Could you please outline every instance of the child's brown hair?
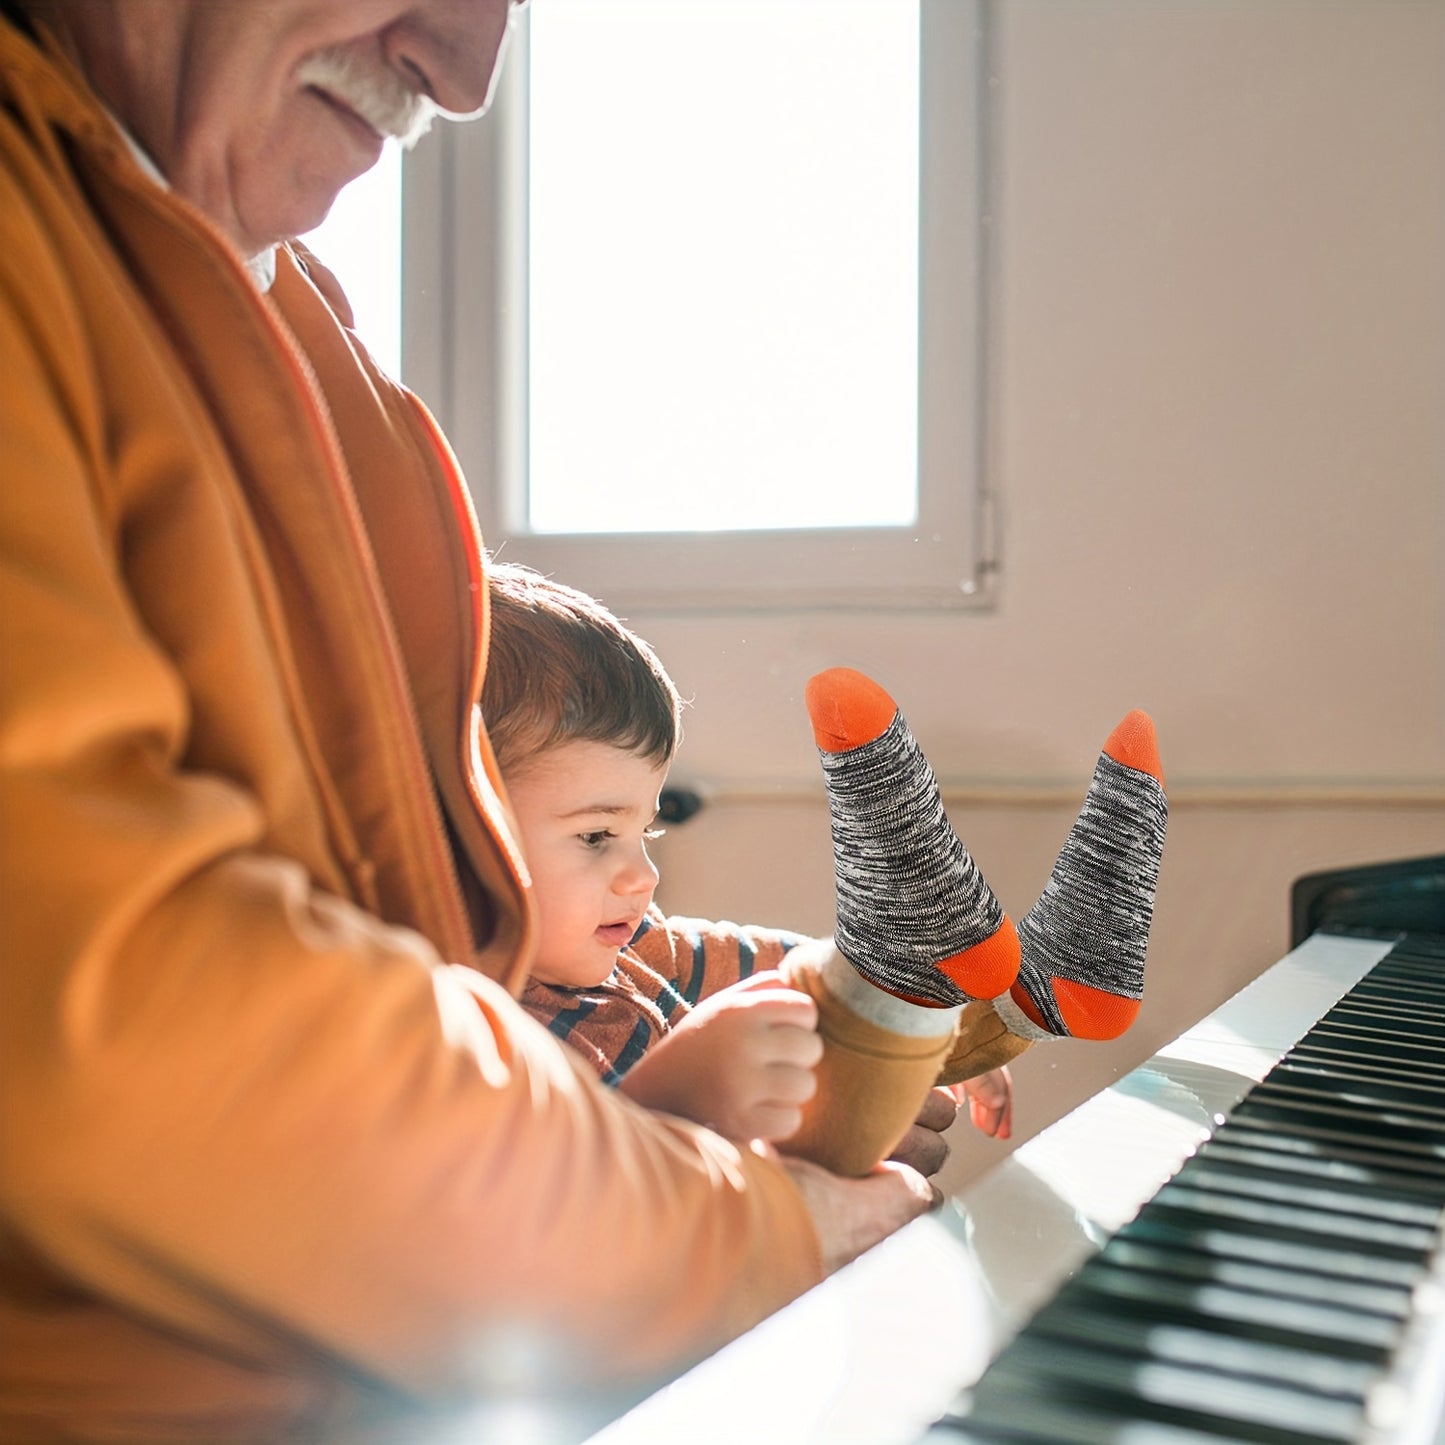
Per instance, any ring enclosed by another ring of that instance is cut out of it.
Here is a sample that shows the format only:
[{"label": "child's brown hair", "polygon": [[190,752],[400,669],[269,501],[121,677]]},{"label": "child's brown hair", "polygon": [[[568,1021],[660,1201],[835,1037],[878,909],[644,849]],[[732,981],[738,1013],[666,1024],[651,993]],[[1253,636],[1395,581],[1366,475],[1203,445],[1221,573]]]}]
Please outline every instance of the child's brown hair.
[{"label": "child's brown hair", "polygon": [[546,577],[529,567],[488,560],[486,566],[490,612],[490,639],[482,698],[483,719],[502,774],[518,772],[543,751],[567,742],[588,741],[610,744],[664,766],[671,762],[681,739],[681,697],[652,648],[592,596]]}]

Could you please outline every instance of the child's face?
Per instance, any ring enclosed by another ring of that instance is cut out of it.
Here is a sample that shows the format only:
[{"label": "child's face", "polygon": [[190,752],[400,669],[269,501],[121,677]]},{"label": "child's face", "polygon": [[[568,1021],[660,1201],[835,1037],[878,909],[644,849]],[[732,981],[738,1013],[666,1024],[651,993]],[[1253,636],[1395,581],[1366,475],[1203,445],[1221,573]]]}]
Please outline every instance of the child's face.
[{"label": "child's face", "polygon": [[549,749],[506,779],[539,909],[540,937],[533,975],[544,982],[573,987],[596,986],[612,972],[620,949],[629,942],[649,904],[659,876],[646,851],[667,769],[610,744],[578,741]]}]

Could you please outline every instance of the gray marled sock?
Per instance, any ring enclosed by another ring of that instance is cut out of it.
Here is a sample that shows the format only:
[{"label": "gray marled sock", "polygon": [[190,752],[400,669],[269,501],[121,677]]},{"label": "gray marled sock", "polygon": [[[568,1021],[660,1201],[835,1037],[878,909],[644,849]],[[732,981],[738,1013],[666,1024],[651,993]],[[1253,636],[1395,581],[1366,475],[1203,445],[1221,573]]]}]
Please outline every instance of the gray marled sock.
[{"label": "gray marled sock", "polygon": [[1014,928],[948,821],[933,773],[892,700],[875,682],[849,669],[832,669],[809,682],[808,701],[828,793],[836,878],[836,940],[839,950],[864,977],[885,991],[921,1003],[950,1007],[1003,992],[1018,973],[1018,943]]},{"label": "gray marled sock", "polygon": [[1044,892],[1019,925],[1022,960],[1017,983],[995,1007],[1014,1031],[1035,1037],[1043,1033],[1101,1040],[1119,1036],[1132,1024],[1142,999],[1144,965],[1167,820],[1167,807],[1152,720],[1136,710],[1115,729],[1099,759],[1083,808],[1061,851]]}]

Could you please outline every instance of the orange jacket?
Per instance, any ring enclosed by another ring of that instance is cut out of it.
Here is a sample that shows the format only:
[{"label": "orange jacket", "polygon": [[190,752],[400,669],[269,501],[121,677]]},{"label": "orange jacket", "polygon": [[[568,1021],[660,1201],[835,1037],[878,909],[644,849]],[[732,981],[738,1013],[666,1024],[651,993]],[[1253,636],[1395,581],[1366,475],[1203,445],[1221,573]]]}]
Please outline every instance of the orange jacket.
[{"label": "orange jacket", "polygon": [[637,1378],[704,1353],[817,1282],[818,1244],[799,1197],[781,1170],[697,1128],[646,1114],[617,1097],[515,1004],[530,958],[532,909],[476,708],[486,632],[480,546],[454,462],[421,406],[377,372],[337,319],[346,303],[304,254],[284,251],[269,299],[207,219],[145,177],[74,69],[0,20],[0,1020],[0,1438],[278,1439],[363,1415],[377,1402],[482,1392],[529,1361],[550,1381]]}]

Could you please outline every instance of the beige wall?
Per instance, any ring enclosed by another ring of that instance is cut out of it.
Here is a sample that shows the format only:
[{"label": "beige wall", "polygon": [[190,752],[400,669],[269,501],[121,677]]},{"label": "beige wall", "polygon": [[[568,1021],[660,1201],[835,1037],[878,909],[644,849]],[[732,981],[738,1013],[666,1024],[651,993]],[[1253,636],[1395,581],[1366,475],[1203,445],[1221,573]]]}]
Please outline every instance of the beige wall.
[{"label": "beige wall", "polygon": [[[1289,888],[1296,877],[1318,870],[1445,851],[1445,806],[1219,804],[1186,797],[1171,806],[1169,833],[1146,972],[1146,1002],[1131,1032],[1110,1045],[1068,1041],[1036,1048],[1012,1066],[1016,1089],[1015,1145],[1046,1126],[1178,1035],[1286,952],[1289,945]],[[832,879],[825,803],[779,800],[770,803],[717,801],[683,828],[671,830],[660,848],[663,906],[704,916],[788,922],[806,931],[826,932],[831,927]],[[1011,913],[1023,913],[1038,894],[1076,809],[1056,804],[1001,805],[949,794],[949,814]],[[999,1158],[1002,1147],[959,1128],[947,1180],[954,1188]]]},{"label": "beige wall", "polygon": [[1107,730],[1132,705],[1155,714],[1174,803],[1143,1017],[1122,1045],[1037,1050],[1017,1068],[1022,1136],[1189,1024],[1284,951],[1288,883],[1312,868],[1445,850],[1445,33],[1445,4],[1398,0],[999,0],[991,9],[986,470],[1004,506],[1000,600],[989,615],[635,617],[695,701],[676,778],[710,788],[710,808],[662,844],[666,906],[822,930],[830,922],[831,876],[821,787],[799,696],[809,673],[836,662],[864,668],[891,686],[948,789],[956,822],[1011,912],[1022,913],[1039,891]]}]

